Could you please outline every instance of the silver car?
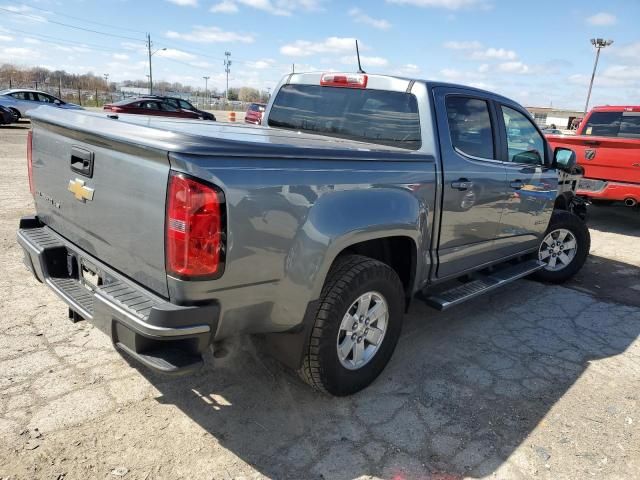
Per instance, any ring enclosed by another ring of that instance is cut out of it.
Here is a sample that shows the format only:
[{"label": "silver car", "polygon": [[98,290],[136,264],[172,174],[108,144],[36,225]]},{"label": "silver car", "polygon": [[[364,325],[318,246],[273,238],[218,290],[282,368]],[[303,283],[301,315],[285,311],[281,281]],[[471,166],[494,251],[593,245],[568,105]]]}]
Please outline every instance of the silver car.
[{"label": "silver car", "polygon": [[13,112],[17,114],[18,118],[29,118],[29,112],[33,109],[43,105],[47,105],[67,109],[84,109],[79,105],[65,102],[45,92],[27,89],[9,89],[0,91],[0,105],[10,108]]}]

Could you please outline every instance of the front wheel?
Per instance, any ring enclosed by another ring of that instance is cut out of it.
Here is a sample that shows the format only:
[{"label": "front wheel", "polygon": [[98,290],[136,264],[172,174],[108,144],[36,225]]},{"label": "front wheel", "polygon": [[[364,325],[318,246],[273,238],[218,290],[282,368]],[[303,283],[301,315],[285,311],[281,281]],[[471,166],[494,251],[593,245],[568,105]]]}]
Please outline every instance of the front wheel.
[{"label": "front wheel", "polygon": [[590,234],[586,223],[576,216],[566,211],[555,211],[552,216],[549,226],[538,249],[538,259],[545,263],[545,267],[532,275],[539,280],[554,283],[562,283],[574,276],[583,266],[590,249]]},{"label": "front wheel", "polygon": [[306,354],[299,372],[303,380],[316,389],[337,396],[350,395],[368,386],[382,371],[388,362],[394,350],[400,334],[404,307],[404,293],[402,284],[395,271],[386,264],[370,258],[358,255],[346,255],[337,259],[327,277],[321,296],[320,303]]}]

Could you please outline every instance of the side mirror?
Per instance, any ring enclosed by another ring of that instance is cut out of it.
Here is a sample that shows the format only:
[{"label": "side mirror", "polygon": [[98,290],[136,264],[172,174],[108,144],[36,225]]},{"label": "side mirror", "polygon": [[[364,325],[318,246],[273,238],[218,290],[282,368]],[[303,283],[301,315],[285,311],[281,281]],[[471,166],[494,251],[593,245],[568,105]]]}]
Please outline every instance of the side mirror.
[{"label": "side mirror", "polygon": [[577,164],[576,155],[574,151],[570,149],[560,147],[555,149],[554,154],[554,159],[553,166],[558,169],[570,172],[574,169]]}]

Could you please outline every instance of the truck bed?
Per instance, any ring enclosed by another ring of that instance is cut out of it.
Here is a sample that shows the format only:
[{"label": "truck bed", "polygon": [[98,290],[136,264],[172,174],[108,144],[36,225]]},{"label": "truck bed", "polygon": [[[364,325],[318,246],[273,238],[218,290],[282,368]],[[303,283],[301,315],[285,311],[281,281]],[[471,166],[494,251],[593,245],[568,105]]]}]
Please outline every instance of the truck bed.
[{"label": "truck bed", "polygon": [[241,155],[254,154],[263,157],[272,155],[283,156],[283,148],[305,150],[296,152],[310,158],[319,156],[323,158],[332,157],[341,158],[352,156],[357,151],[356,157],[368,158],[362,152],[376,153],[383,157],[385,153],[408,155],[417,154],[415,152],[395,147],[349,140],[327,136],[283,130],[260,126],[182,119],[162,118],[149,116],[80,111],[63,111],[42,107],[34,111],[34,121],[49,123],[59,128],[65,128],[78,132],[85,132],[95,136],[171,152],[210,155]]}]

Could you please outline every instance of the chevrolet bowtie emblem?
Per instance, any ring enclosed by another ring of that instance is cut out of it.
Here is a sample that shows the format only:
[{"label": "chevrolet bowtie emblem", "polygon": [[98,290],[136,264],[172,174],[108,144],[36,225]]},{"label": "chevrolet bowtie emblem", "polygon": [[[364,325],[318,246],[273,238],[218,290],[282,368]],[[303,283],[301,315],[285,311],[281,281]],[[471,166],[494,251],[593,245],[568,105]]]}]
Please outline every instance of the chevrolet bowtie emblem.
[{"label": "chevrolet bowtie emblem", "polygon": [[76,199],[86,203],[87,200],[92,201],[94,193],[94,189],[86,186],[84,181],[76,178],[75,180],[69,180],[68,190],[73,193]]}]

